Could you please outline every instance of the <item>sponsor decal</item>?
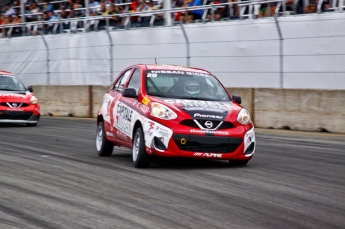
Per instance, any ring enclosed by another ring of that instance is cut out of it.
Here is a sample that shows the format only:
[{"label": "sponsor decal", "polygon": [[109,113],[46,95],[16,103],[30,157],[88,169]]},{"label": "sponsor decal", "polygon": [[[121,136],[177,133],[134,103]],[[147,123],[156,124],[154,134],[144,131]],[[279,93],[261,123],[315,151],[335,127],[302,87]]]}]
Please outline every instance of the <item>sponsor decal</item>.
[{"label": "sponsor decal", "polygon": [[150,99],[146,97],[145,96],[142,100],[142,102],[144,105],[148,105],[150,101]]},{"label": "sponsor decal", "polygon": [[134,101],[132,104],[132,106],[139,109],[145,113],[147,113],[149,111],[149,107],[137,101]]},{"label": "sponsor decal", "polygon": [[209,101],[190,100],[180,99],[166,99],[164,101],[170,104],[180,104],[184,110],[185,109],[190,109],[190,107],[198,107],[198,110],[200,107],[207,108],[211,108],[219,111],[220,109],[222,112],[229,111],[231,108],[231,104],[230,102],[226,103],[227,102]]},{"label": "sponsor decal", "polygon": [[195,72],[207,74],[209,73],[203,70],[195,69],[193,69],[181,66],[172,66],[156,65],[150,65],[152,66],[147,66],[147,69],[150,70],[160,70],[160,71],[164,70],[179,71],[184,71]]},{"label": "sponsor decal", "polygon": [[154,133],[150,130],[148,130],[144,132],[146,136],[152,136],[153,134]]},{"label": "sponsor decal", "polygon": [[107,137],[108,136],[115,137],[113,133],[111,132],[106,132]]},{"label": "sponsor decal", "polygon": [[201,157],[216,158],[222,158],[222,154],[212,153],[198,152],[196,152],[192,155],[195,156]]},{"label": "sponsor decal", "polygon": [[197,76],[208,77],[210,76],[207,74],[195,72],[186,72],[187,75]]},{"label": "sponsor decal", "polygon": [[164,138],[163,137],[159,137],[159,140],[163,142],[164,142]]},{"label": "sponsor decal", "polygon": [[131,130],[130,129],[130,125],[132,120],[133,110],[128,107],[125,105],[119,102],[116,107],[116,117],[115,126],[122,131],[128,135],[130,135]]},{"label": "sponsor decal", "polygon": [[193,133],[199,133],[214,134],[225,135],[229,135],[229,132],[221,131],[207,130],[191,129],[190,132]]},{"label": "sponsor decal", "polygon": [[159,133],[159,134],[165,137],[168,137],[169,135],[169,133],[165,131],[161,130],[157,132]]},{"label": "sponsor decal", "polygon": [[194,118],[212,118],[219,119],[223,119],[223,116],[216,115],[212,115],[206,114],[195,113],[194,116]]},{"label": "sponsor decal", "polygon": [[25,98],[25,96],[18,94],[0,94],[0,97],[12,97]]},{"label": "sponsor decal", "polygon": [[151,121],[148,121],[149,125],[149,130],[152,130],[154,127],[155,123]]}]

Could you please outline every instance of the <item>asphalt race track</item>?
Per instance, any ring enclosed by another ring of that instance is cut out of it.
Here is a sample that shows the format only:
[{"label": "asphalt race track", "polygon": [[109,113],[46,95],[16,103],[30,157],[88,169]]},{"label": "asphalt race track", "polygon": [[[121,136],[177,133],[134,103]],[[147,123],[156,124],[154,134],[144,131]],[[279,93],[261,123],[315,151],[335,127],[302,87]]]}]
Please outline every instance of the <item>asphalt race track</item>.
[{"label": "asphalt race track", "polygon": [[83,119],[43,117],[37,127],[31,127],[11,125],[0,125],[0,228],[9,229],[15,228],[21,229],[40,228],[45,229],[66,228],[95,229],[118,228],[198,228],[280,229],[318,229],[345,229],[345,135],[257,129],[256,134],[258,144],[255,156],[246,167],[232,167],[225,161],[211,161],[176,159],[155,159],[149,169],[137,169],[132,166],[130,150],[115,147],[113,156],[109,158],[97,157],[95,150],[95,120]]}]

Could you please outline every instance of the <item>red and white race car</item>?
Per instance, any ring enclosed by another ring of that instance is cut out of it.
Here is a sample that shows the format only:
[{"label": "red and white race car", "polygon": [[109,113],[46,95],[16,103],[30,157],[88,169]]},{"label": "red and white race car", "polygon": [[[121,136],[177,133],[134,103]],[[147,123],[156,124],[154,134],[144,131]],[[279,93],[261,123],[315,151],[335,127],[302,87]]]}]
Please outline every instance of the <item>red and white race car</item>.
[{"label": "red and white race car", "polygon": [[253,156],[256,147],[254,127],[249,114],[240,104],[242,99],[237,96],[231,97],[222,84],[208,71],[201,69],[187,67],[166,65],[150,65],[138,64],[127,68],[119,74],[108,92],[104,95],[103,102],[98,114],[97,121],[96,148],[99,156],[112,156],[114,145],[126,147],[132,149],[132,158],[135,167],[148,167],[153,156],[202,158],[222,160],[227,160],[236,165],[245,165]]},{"label": "red and white race car", "polygon": [[0,70],[0,123],[13,123],[26,124],[29,126],[36,126],[39,121],[40,117],[40,106],[37,99],[32,92],[33,92],[32,88],[27,88],[22,82],[19,78],[12,73]]}]

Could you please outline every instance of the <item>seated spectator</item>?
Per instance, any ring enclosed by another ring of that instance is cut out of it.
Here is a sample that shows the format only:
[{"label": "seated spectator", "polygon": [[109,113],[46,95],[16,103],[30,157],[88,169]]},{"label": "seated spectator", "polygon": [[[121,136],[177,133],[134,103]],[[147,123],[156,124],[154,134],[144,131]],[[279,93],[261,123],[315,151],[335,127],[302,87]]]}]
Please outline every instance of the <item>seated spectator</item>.
[{"label": "seated spectator", "polygon": [[99,16],[107,16],[108,14],[108,10],[104,1],[102,1],[101,0],[99,9],[97,13]]},{"label": "seated spectator", "polygon": [[116,26],[123,25],[124,21],[124,17],[115,16],[117,15],[115,14],[120,14],[124,12],[124,8],[120,6],[119,7],[114,5],[115,4],[110,4],[108,12],[108,15],[115,15],[109,18],[110,27],[111,26]]},{"label": "seated spectator", "polygon": [[270,2],[272,3],[261,4],[260,7],[258,17],[260,18],[270,16],[274,16],[275,14],[275,12],[278,2]]},{"label": "seated spectator", "polygon": [[38,14],[39,13],[41,12],[39,7],[38,7],[36,2],[32,2],[29,6],[29,13],[32,14],[36,14],[36,15],[30,15],[26,16],[28,22],[29,21],[37,21],[38,17],[37,13]]},{"label": "seated spectator", "polygon": [[[202,19],[203,11],[202,9],[198,10],[191,10],[187,12],[182,12],[180,18],[179,18],[181,23],[183,23],[187,21],[187,19],[189,23],[193,23],[195,19]],[[184,7],[200,6],[202,5],[201,0],[185,0],[185,4]]]},{"label": "seated spectator", "polygon": [[[153,0],[149,0],[148,5],[148,11],[160,10],[160,6],[156,5],[154,1]],[[155,24],[157,22],[164,22],[164,14],[156,14],[155,17],[155,22],[154,20]]]},{"label": "seated spectator", "polygon": [[[138,21],[136,22],[138,22],[140,26],[147,26],[149,24],[150,18],[152,16],[148,15],[144,15],[140,17],[138,17]],[[137,12],[146,12],[150,9],[149,8],[143,1],[140,1],[137,6],[136,11]]]},{"label": "seated spectator", "polygon": [[90,16],[97,16],[99,14],[100,4],[99,2],[94,0],[90,0],[89,3],[89,9],[90,7],[89,12]]},{"label": "seated spectator", "polygon": [[[216,21],[220,21],[221,18],[225,18],[230,16],[229,13],[229,5],[224,5],[224,7],[220,8],[216,8],[214,12],[214,20]],[[221,4],[231,2],[231,0],[212,0],[207,4],[212,4],[210,3],[217,4]],[[212,9],[209,9],[206,17],[208,20],[212,20]]]},{"label": "seated spectator", "polygon": [[22,32],[21,25],[20,25],[22,22],[21,16],[20,18],[18,14],[14,14],[13,16],[12,14],[12,20],[11,24],[16,25],[14,24],[18,24],[18,26],[13,28],[12,35],[19,34]]},{"label": "seated spectator", "polygon": [[[1,27],[4,23],[4,19],[5,21],[4,15],[0,14],[0,25]],[[3,30],[0,26],[0,37],[2,37],[2,34]]]},{"label": "seated spectator", "polygon": [[85,10],[80,8],[82,8],[82,5],[78,4],[80,3],[75,3],[73,7],[75,12],[74,15],[74,17],[85,17]]},{"label": "seated spectator", "polygon": [[321,7],[321,11],[324,12],[329,11],[330,5],[330,0],[323,0],[322,3]]},{"label": "seated spectator", "polygon": [[44,0],[43,11],[47,11],[54,12],[54,7],[50,2],[49,0]]},{"label": "seated spectator", "polygon": [[18,24],[22,23],[22,21],[21,17],[17,14],[13,14],[12,16],[13,20],[12,18],[12,24]]},{"label": "seated spectator", "polygon": [[[64,7],[61,7],[60,18],[63,20],[67,20],[69,17],[69,11],[68,13]],[[64,31],[65,29],[69,29],[70,27],[70,23],[68,21],[64,21],[62,26],[63,26]]]},{"label": "seated spectator", "polygon": [[47,33],[51,33],[52,32],[54,27],[56,23],[53,23],[58,20],[54,13],[55,12],[49,11],[48,10],[47,17],[47,21],[50,23],[46,24],[45,28],[45,32]]},{"label": "seated spectator", "polygon": [[317,7],[318,1],[316,0],[310,0],[309,3],[309,5],[305,7],[305,12],[308,13],[316,13],[317,11]]},{"label": "seated spectator", "polygon": [[13,16],[11,15],[16,14],[15,8],[14,10],[11,6],[11,4],[6,4],[3,8],[3,12],[5,16]]}]

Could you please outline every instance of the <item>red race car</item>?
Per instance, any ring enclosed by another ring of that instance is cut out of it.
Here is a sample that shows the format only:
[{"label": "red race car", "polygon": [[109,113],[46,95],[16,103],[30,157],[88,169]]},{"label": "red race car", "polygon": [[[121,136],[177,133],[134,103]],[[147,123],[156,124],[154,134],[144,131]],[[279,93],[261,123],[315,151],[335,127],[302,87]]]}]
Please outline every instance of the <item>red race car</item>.
[{"label": "red race car", "polygon": [[96,147],[99,156],[112,156],[114,146],[121,146],[132,149],[132,158],[135,167],[148,167],[153,156],[200,158],[227,160],[236,165],[246,165],[253,156],[256,147],[254,127],[249,114],[240,104],[242,99],[237,96],[231,97],[222,84],[208,71],[201,69],[180,66],[164,65],[139,64],[128,67],[120,73],[109,90],[104,96],[102,105],[98,113],[97,122]]},{"label": "red race car", "polygon": [[38,124],[40,117],[40,107],[37,99],[33,94],[32,88],[27,88],[18,77],[13,74],[9,72],[3,71],[0,70],[0,123],[13,123],[26,124],[29,126],[35,126]]}]

